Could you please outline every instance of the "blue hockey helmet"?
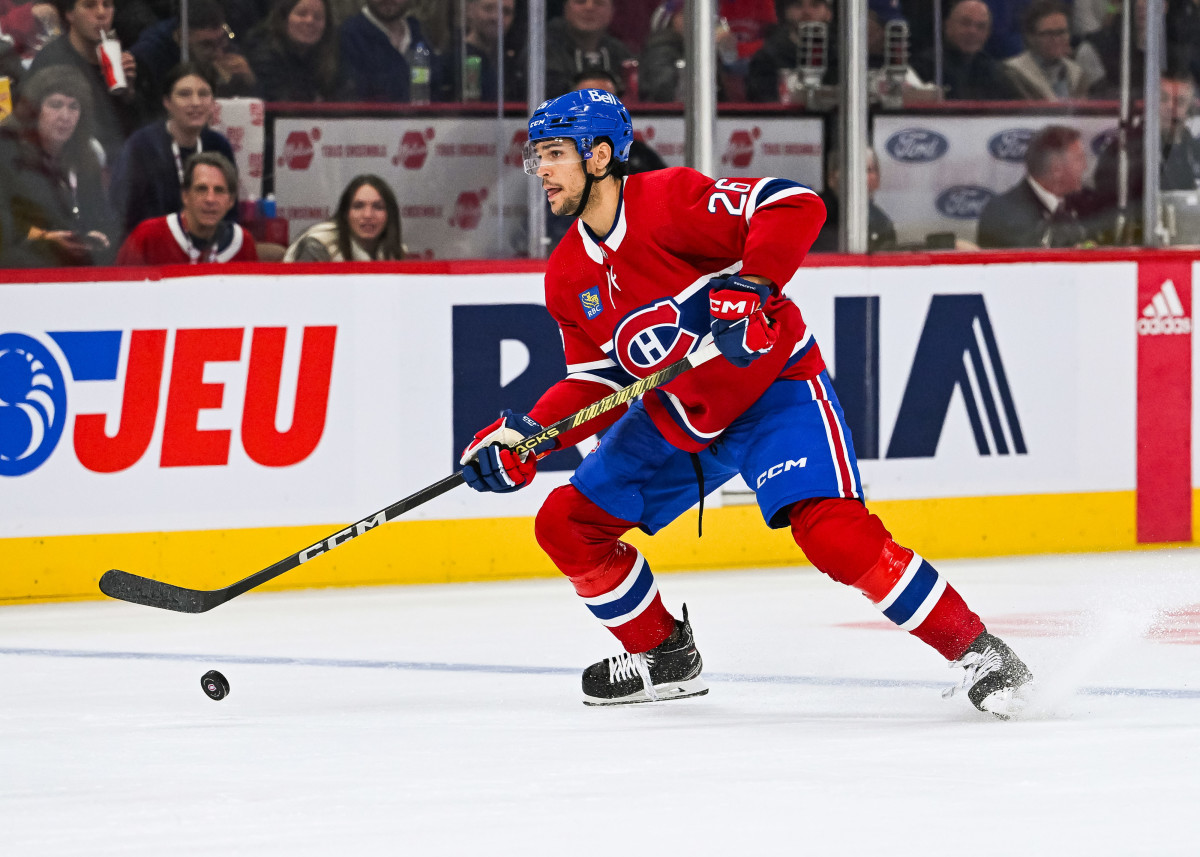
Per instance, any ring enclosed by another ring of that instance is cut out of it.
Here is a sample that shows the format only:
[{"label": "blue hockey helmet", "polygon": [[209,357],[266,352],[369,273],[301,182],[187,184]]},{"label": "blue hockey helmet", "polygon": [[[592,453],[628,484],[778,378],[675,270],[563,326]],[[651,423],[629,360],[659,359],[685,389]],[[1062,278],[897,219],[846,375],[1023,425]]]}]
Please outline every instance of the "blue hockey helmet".
[{"label": "blue hockey helmet", "polygon": [[538,143],[554,139],[572,139],[582,159],[590,158],[593,145],[598,138],[605,137],[612,141],[615,160],[623,163],[628,160],[630,148],[634,138],[631,119],[626,108],[615,95],[601,89],[586,89],[570,92],[542,103],[529,120],[525,162],[526,173],[536,174],[539,161],[535,148]]}]

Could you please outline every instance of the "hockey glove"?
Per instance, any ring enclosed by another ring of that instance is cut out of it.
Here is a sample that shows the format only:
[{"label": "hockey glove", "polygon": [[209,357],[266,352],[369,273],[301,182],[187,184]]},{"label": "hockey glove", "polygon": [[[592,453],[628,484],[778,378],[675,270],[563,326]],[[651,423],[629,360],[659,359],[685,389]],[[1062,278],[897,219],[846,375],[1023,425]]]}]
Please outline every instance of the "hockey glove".
[{"label": "hockey glove", "polygon": [[460,460],[465,481],[474,489],[481,492],[506,493],[520,489],[531,482],[536,472],[536,460],[555,448],[557,442],[549,438],[521,457],[511,449],[524,438],[543,432],[543,427],[525,414],[515,414],[506,409],[498,420],[476,434],[473,441],[465,449]]},{"label": "hockey glove", "polygon": [[754,360],[771,350],[778,334],[761,308],[772,293],[770,286],[749,281],[737,276],[710,279],[710,299],[711,328],[715,344],[729,362],[740,368],[748,367]]}]

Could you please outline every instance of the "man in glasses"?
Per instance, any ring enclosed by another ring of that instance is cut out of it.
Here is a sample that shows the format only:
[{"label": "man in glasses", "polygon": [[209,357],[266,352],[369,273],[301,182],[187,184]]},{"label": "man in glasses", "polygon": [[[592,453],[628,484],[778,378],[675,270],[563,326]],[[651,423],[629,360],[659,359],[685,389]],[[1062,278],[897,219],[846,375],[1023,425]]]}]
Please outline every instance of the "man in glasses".
[{"label": "man in glasses", "polygon": [[1004,62],[1005,68],[1025,99],[1032,101],[1061,101],[1086,97],[1087,83],[1083,70],[1071,57],[1071,48],[1068,9],[1057,0],[1036,0],[1027,10],[1023,23],[1023,31],[1026,48],[1024,52]]}]

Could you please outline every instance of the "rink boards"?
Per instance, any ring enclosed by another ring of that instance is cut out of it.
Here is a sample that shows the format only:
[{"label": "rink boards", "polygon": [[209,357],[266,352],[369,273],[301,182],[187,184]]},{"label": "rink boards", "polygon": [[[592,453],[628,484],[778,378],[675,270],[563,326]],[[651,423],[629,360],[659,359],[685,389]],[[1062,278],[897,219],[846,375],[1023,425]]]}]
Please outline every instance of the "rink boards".
[{"label": "rink boards", "polygon": [[[560,338],[543,305],[537,264],[425,263],[385,267],[245,266],[198,278],[188,268],[104,271],[99,281],[28,281],[0,288],[0,602],[95,597],[98,575],[112,566],[205,589],[238,580],[451,473],[466,439],[505,406],[525,410],[563,371]],[[855,438],[867,500],[899,538],[931,558],[1117,549],[1193,540],[1195,408],[1191,308],[1196,264],[1188,254],[1061,254],[1033,263],[999,255],[862,261],[847,258],[804,268],[789,286],[823,349]],[[531,488],[510,496],[481,496],[462,487],[274,581],[274,588],[511,578],[555,573],[532,539],[532,517],[548,492],[565,482],[582,453],[573,450],[550,456]],[[652,540],[634,536],[660,570],[776,565],[803,561],[786,531],[767,531],[748,491],[739,483],[713,494],[706,503],[703,539],[697,539],[695,510]]]}]

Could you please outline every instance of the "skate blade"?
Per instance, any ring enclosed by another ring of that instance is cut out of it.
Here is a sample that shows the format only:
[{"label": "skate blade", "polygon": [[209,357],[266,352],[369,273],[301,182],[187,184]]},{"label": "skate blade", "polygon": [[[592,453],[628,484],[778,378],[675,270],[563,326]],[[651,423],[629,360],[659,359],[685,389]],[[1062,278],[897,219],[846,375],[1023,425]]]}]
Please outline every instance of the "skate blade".
[{"label": "skate blade", "polygon": [[1015,688],[1005,688],[994,692],[980,701],[980,709],[993,715],[1002,720],[1009,720],[1020,717],[1028,705],[1033,686],[1033,682],[1027,682]]},{"label": "skate blade", "polygon": [[671,682],[655,685],[655,690],[658,696],[657,700],[651,699],[644,690],[622,697],[607,699],[585,696],[583,700],[584,704],[590,706],[608,706],[643,703],[658,701],[670,701],[704,695],[708,693],[709,687],[699,678],[681,682]]}]

